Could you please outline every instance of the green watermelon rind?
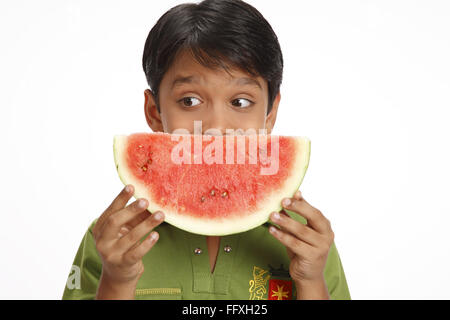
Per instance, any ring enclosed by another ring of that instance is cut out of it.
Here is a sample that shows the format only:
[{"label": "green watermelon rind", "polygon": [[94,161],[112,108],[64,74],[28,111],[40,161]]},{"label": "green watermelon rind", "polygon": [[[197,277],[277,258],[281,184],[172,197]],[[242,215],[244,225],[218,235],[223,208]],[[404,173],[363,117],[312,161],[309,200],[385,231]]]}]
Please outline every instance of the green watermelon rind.
[{"label": "green watermelon rind", "polygon": [[267,222],[271,213],[282,210],[281,199],[288,197],[293,197],[296,191],[300,188],[309,165],[310,156],[311,142],[307,137],[294,137],[301,151],[300,156],[296,155],[296,163],[293,171],[290,177],[291,181],[285,182],[285,187],[274,195],[268,196],[266,202],[259,204],[263,209],[252,213],[246,216],[238,216],[234,219],[229,218],[212,220],[193,218],[159,206],[147,190],[147,187],[134,178],[130,173],[125,170],[126,159],[121,159],[121,155],[125,157],[126,153],[120,151],[126,149],[128,135],[116,135],[113,144],[115,165],[120,179],[124,185],[131,184],[134,186],[135,192],[133,196],[137,199],[144,198],[149,201],[148,211],[152,213],[159,211],[165,212],[165,222],[189,232],[203,235],[220,236],[244,232],[259,226]]}]

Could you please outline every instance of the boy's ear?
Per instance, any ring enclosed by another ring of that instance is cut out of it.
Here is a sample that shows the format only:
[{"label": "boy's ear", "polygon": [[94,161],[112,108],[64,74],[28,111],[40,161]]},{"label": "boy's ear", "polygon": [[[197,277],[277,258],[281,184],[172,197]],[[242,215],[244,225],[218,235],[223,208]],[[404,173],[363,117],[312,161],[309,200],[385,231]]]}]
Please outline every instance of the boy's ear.
[{"label": "boy's ear", "polygon": [[277,114],[278,106],[280,102],[281,96],[280,91],[275,98],[273,104],[272,108],[269,114],[267,115],[265,123],[265,127],[267,130],[267,134],[270,134],[274,126],[276,119]]},{"label": "boy's ear", "polygon": [[144,109],[146,120],[149,126],[152,130],[154,132],[164,132],[160,114],[157,109],[156,102],[156,100],[152,92],[148,89],[147,88],[144,92],[145,100]]}]

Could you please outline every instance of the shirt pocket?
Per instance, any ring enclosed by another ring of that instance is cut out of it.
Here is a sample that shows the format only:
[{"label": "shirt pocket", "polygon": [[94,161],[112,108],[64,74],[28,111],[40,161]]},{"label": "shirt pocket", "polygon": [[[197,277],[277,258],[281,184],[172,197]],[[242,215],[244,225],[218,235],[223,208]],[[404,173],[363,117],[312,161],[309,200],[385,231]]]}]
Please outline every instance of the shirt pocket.
[{"label": "shirt pocket", "polygon": [[136,289],[135,294],[135,299],[138,300],[181,300],[182,296],[182,292],[181,288],[177,287],[167,287],[165,288],[144,288]]}]

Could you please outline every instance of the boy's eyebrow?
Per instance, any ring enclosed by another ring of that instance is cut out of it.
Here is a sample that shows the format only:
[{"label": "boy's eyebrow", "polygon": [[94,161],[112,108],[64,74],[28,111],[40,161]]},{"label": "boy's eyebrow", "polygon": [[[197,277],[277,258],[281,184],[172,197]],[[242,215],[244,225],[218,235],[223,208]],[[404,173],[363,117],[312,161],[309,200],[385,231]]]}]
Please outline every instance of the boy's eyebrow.
[{"label": "boy's eyebrow", "polygon": [[177,76],[172,83],[171,88],[172,89],[176,87],[177,86],[187,83],[197,83],[199,82],[199,78],[196,76],[185,76],[187,77],[181,76]]},{"label": "boy's eyebrow", "polygon": [[[177,76],[172,83],[171,89],[172,87],[172,89],[183,84],[195,83],[199,83],[199,77],[191,75],[192,76]],[[240,77],[242,78],[235,79],[231,82],[233,82],[237,85],[241,86],[248,85],[255,86],[262,90],[262,88],[259,82],[255,79],[247,77]]]},{"label": "boy's eyebrow", "polygon": [[234,80],[235,83],[240,86],[246,85],[250,85],[255,86],[262,90],[262,88],[259,82],[255,79],[246,77],[244,77]]}]

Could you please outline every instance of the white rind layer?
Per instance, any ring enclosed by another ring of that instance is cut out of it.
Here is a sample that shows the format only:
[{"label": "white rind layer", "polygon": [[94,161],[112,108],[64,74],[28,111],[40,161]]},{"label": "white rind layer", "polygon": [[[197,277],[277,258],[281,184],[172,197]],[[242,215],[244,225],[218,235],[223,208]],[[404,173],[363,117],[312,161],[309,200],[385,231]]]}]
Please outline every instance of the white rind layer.
[{"label": "white rind layer", "polygon": [[159,210],[165,213],[165,221],[179,228],[192,233],[215,236],[232,234],[247,231],[263,224],[268,221],[271,213],[282,209],[281,200],[286,197],[292,197],[299,188],[309,165],[311,141],[306,137],[294,137],[298,146],[297,150],[301,150],[300,154],[295,156],[295,163],[292,172],[294,173],[284,182],[284,186],[276,192],[276,194],[269,195],[265,201],[261,203],[262,210],[254,212],[250,215],[233,218],[229,218],[203,221],[189,216],[183,216],[174,211],[159,206],[149,193],[146,186],[141,183],[130,174],[126,169],[126,144],[128,136],[122,135],[114,136],[114,157],[116,166],[120,179],[125,185],[132,184],[135,189],[134,198],[146,198],[149,202],[148,210],[153,213]]}]

